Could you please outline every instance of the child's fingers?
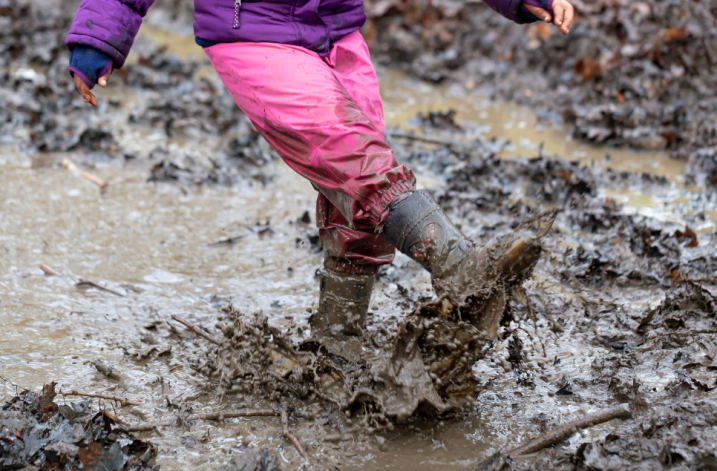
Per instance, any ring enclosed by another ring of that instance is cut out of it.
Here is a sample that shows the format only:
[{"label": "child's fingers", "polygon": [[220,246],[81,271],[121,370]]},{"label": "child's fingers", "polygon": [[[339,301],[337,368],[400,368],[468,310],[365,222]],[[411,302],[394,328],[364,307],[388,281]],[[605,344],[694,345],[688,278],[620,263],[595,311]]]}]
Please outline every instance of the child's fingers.
[{"label": "child's fingers", "polygon": [[102,76],[98,79],[98,84],[103,87],[106,87],[107,84],[110,76],[112,72],[112,70],[111,70]]},{"label": "child's fingers", "polygon": [[91,92],[88,86],[84,82],[83,80],[76,75],[74,75],[74,81],[78,90],[82,96],[85,102],[90,104],[93,106],[97,106],[97,100],[95,96]]},{"label": "child's fingers", "polygon": [[553,22],[559,29],[563,30],[562,26],[564,21],[565,8],[562,2],[556,0],[553,4],[554,19]]},{"label": "child's fingers", "polygon": [[574,19],[575,11],[574,13],[574,8],[571,4],[566,2],[566,6],[563,23],[563,34],[567,35],[572,27]]},{"label": "child's fingers", "polygon": [[527,10],[528,10],[534,15],[538,18],[541,19],[547,23],[550,23],[552,19],[549,13],[545,9],[535,6],[523,4]]}]

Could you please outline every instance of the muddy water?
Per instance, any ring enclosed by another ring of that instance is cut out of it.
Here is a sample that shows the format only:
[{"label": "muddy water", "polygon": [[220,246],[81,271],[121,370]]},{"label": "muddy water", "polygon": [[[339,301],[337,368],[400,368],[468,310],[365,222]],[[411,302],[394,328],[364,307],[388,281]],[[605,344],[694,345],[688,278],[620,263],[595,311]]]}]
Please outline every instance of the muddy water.
[{"label": "muddy water", "polygon": [[[168,421],[174,414],[167,402],[188,404],[197,411],[213,411],[239,405],[234,399],[216,397],[188,367],[182,347],[168,338],[150,339],[152,322],[164,323],[175,313],[212,329],[218,296],[248,313],[261,308],[279,326],[295,321],[305,329],[308,308],[316,302],[318,292],[314,272],[322,257],[305,244],[295,243],[304,231],[295,221],[307,210],[312,213],[315,195],[310,186],[277,161],[264,170],[276,177],[268,186],[247,182],[232,189],[206,188],[183,190],[175,186],[146,184],[147,168],[100,168],[95,172],[110,183],[103,195],[93,185],[58,167],[45,167],[63,156],[28,156],[8,148],[0,149],[0,293],[0,374],[24,387],[36,389],[54,379],[63,390],[105,391],[138,400],[141,406],[116,410],[119,416],[131,423]],[[291,424],[300,440],[306,441],[311,455],[329,460],[339,456],[343,469],[461,469],[471,459],[528,438],[536,409],[569,417],[591,411],[586,406],[549,394],[561,374],[578,380],[592,361],[607,352],[570,343],[571,335],[524,338],[528,361],[560,361],[559,374],[541,379],[529,394],[515,387],[515,377],[498,364],[481,360],[474,369],[488,391],[480,395],[477,410],[464,421],[439,423],[423,421],[383,434],[388,441],[387,451],[381,451],[376,440],[315,443],[312,438],[337,433],[331,427],[302,421]],[[531,154],[543,140],[547,152],[603,164],[606,152],[617,167],[660,174],[675,182],[674,198],[645,200],[640,193],[625,193],[624,189],[603,189],[606,195],[624,199],[629,211],[661,211],[676,221],[694,199],[679,193],[683,167],[660,154],[641,154],[594,148],[570,141],[562,130],[534,130],[535,117],[527,110],[496,104],[472,95],[469,100],[457,89],[442,89],[416,84],[396,72],[382,71],[381,79],[389,124],[415,129],[411,121],[418,111],[457,109],[459,121],[477,133],[511,139],[515,147],[507,153]],[[159,464],[165,469],[213,469],[226,460],[231,447],[242,444],[268,447],[291,470],[301,462],[295,450],[282,439],[279,424],[273,419],[238,419],[222,425],[198,422],[190,428],[162,428],[162,435],[147,434],[160,448]],[[379,280],[370,311],[374,312],[370,328],[404,314],[396,284]],[[171,43],[179,55],[190,54],[187,36],[178,37],[151,25],[143,29],[143,39]],[[394,262],[412,288],[429,292],[428,277],[404,256]],[[119,383],[100,376],[88,362],[99,358],[118,368],[125,379]],[[559,282],[540,270],[532,284],[567,299],[574,294],[561,291]],[[152,344],[173,346],[170,354],[137,361],[130,356]],[[572,444],[605,436],[611,429],[609,423],[572,437]],[[669,372],[641,371],[641,381],[659,388]],[[122,295],[74,286],[79,279],[92,280]],[[108,93],[129,103],[141,103],[141,98],[120,87]],[[660,302],[651,292],[637,292],[631,301],[643,305]],[[128,131],[122,138],[123,144],[155,138],[153,133],[134,134]],[[440,179],[425,172],[418,175],[422,186],[440,185]],[[232,246],[207,246],[218,239],[241,236]],[[46,263],[62,275],[48,277],[38,267]],[[14,387],[2,381],[0,391],[6,397],[14,394]],[[713,230],[714,217],[700,230]]]}]

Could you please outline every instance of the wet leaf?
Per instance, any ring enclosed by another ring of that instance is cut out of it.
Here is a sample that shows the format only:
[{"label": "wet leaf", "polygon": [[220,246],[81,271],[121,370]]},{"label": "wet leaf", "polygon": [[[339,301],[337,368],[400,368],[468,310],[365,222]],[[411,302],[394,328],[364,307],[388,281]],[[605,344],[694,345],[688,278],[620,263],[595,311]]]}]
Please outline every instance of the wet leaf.
[{"label": "wet leaf", "polygon": [[675,234],[681,242],[688,238],[689,240],[687,243],[686,247],[693,248],[698,246],[698,241],[697,234],[688,226],[686,226],[684,231],[676,231]]},{"label": "wet leaf", "polygon": [[44,385],[42,392],[39,399],[39,408],[44,411],[48,411],[53,410],[53,405],[56,409],[56,406],[53,402],[57,394],[55,391],[56,382],[52,382]]},{"label": "wet leaf", "polygon": [[106,447],[97,442],[93,442],[86,448],[80,448],[78,452],[81,461],[83,465],[83,471],[108,471],[121,470],[125,463],[126,458],[121,449],[119,443],[114,442],[111,446]]}]

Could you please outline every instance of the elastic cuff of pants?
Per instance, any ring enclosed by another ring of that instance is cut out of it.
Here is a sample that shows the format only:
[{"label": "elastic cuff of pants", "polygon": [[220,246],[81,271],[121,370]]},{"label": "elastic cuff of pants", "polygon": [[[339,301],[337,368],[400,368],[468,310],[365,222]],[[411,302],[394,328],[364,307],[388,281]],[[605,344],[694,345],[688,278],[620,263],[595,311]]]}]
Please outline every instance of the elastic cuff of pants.
[{"label": "elastic cuff of pants", "polygon": [[324,266],[325,268],[334,272],[346,274],[367,275],[373,275],[377,273],[381,265],[360,265],[352,263],[349,261],[331,257],[324,257]]},{"label": "elastic cuff of pants", "polygon": [[370,216],[370,220],[375,229],[375,233],[381,233],[384,225],[388,216],[390,203],[394,201],[398,196],[416,191],[415,184],[410,181],[398,182],[382,193],[374,196],[369,199],[369,205],[372,209]]}]

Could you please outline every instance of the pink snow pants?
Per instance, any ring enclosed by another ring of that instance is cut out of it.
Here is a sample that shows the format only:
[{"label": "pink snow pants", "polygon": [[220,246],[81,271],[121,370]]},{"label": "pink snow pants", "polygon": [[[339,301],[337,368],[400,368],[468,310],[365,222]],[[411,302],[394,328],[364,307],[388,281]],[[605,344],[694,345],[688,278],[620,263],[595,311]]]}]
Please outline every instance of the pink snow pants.
[{"label": "pink snow pants", "polygon": [[388,214],[388,206],[397,196],[415,190],[415,177],[409,168],[398,164],[385,138],[383,111],[376,74],[371,62],[367,46],[359,32],[353,32],[335,43],[326,57],[322,58],[315,53],[302,47],[271,43],[224,43],[205,48],[210,61],[236,103],[248,116],[256,128],[291,168],[310,181],[319,194],[317,205],[317,223],[326,257],[326,265],[338,271],[349,272],[374,273],[380,265],[392,262],[396,250],[379,234]]}]

